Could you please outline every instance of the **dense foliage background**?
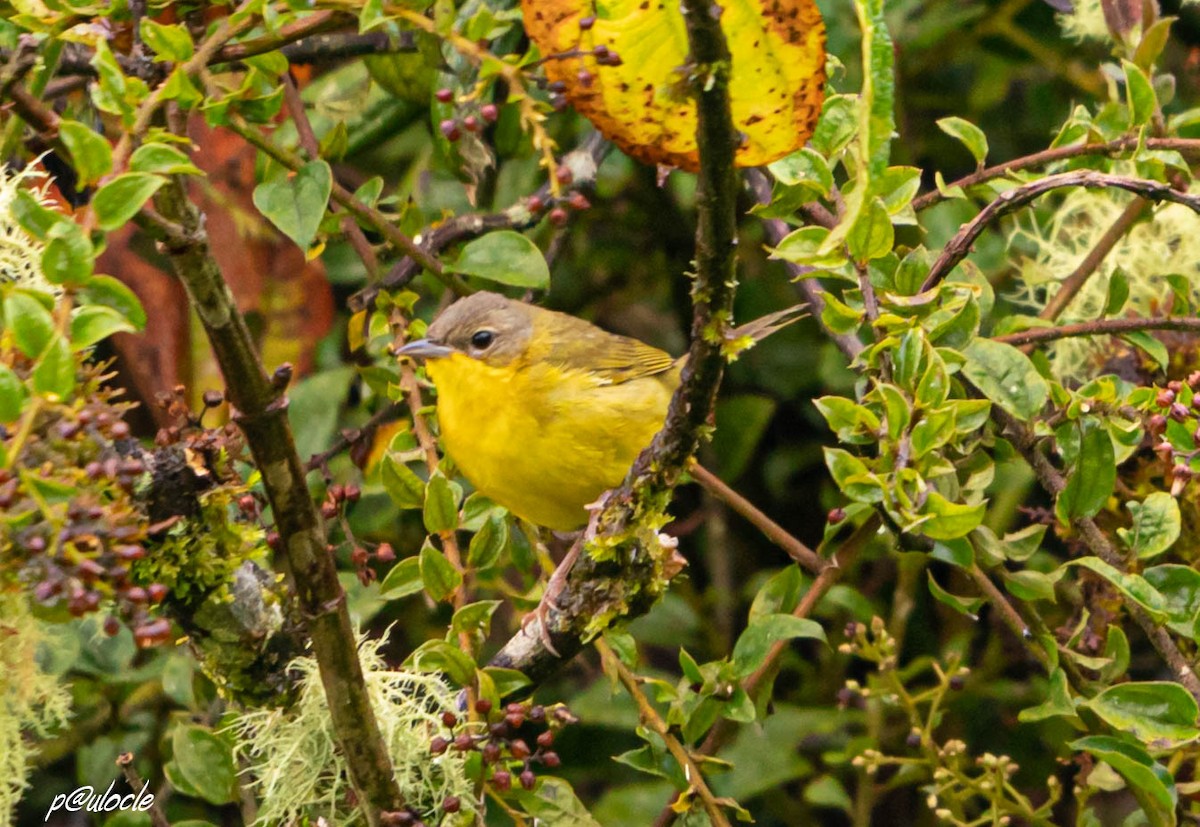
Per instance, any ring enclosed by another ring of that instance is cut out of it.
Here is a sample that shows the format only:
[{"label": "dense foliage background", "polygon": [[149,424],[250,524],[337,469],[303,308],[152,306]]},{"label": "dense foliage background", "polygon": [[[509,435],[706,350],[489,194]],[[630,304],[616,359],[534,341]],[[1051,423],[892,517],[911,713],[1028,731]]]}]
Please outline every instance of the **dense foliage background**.
[{"label": "dense foliage background", "polygon": [[[523,682],[506,669],[475,674],[519,628],[554,564],[531,528],[470,495],[466,483],[430,453],[429,419],[412,411],[417,378],[387,353],[395,328],[413,336],[453,294],[439,277],[403,258],[388,221],[421,244],[479,212],[537,245],[483,235],[433,250],[472,285],[523,295],[680,354],[689,344],[696,178],[598,151],[591,127],[552,88],[538,88],[536,66],[514,76],[483,60],[527,50],[518,9],[499,4],[318,3],[323,23],[289,4],[0,3],[0,823],[41,824],[56,795],[121,776],[118,755],[133,753],[126,775],[149,780],[169,824],[353,817],[314,660],[283,666],[306,651],[305,616],[270,572],[286,570],[291,528],[275,524],[260,473],[270,464],[229,418],[225,384],[198,312],[173,271],[191,266],[199,226],[269,373],[226,392],[243,413],[286,386],[297,452],[365,650],[369,692],[395,759],[438,776],[401,785],[414,811],[428,823],[472,823],[456,806],[485,789],[476,758],[435,740],[469,728],[453,697],[459,686],[495,700],[491,722],[518,715],[500,742],[511,779],[489,776],[486,823],[706,823],[711,797],[730,798],[761,824],[1173,824],[1196,816],[1196,691],[1179,665],[1195,664],[1200,576],[1195,570],[1197,329],[1184,323],[1126,337],[1010,339],[1012,347],[989,351],[986,337],[1103,319],[1193,319],[1200,298],[1200,220],[1187,200],[1199,150],[1200,7],[1162,2],[1174,25],[1152,27],[1152,3],[1083,2],[1066,18],[1042,0],[824,2],[831,97],[864,89],[863,36],[880,111],[893,111],[896,136],[883,166],[864,169],[860,146],[888,150],[891,121],[866,128],[829,103],[810,155],[773,165],[775,198],[758,208],[748,189],[739,203],[739,322],[800,302],[795,266],[815,268],[831,292],[826,311],[774,335],[730,364],[701,461],[795,539],[842,566],[817,573],[793,562],[734,503],[696,485],[680,486],[669,508],[687,567],[649,612],[590,647],[536,689],[544,705],[500,711],[505,692]],[[1091,185],[1055,193],[988,224],[952,281],[921,285],[942,248],[1001,190],[1051,174],[1093,171],[1147,183],[1132,193]],[[887,210],[843,251],[817,250],[825,237],[770,237],[770,220],[829,231],[866,180]],[[937,195],[947,182],[1054,146],[1113,143],[1103,152],[1030,164],[1026,179],[994,177],[959,197]],[[546,140],[601,160],[595,171],[547,189]],[[720,762],[697,759],[712,787],[707,803],[667,741],[718,746]],[[1032,321],[1098,246],[1075,300],[1044,323]],[[958,407],[933,437],[917,429],[945,404]],[[673,729],[665,741],[638,701],[649,698]],[[150,825],[150,815],[125,813],[90,822]],[[537,105],[504,100],[521,76]],[[140,120],[149,88],[171,104]],[[95,537],[105,569],[80,562]],[[852,365],[846,337],[873,346]],[[867,490],[918,492],[906,505]],[[857,274],[879,291],[880,307],[868,303]],[[947,507],[930,513],[926,479]],[[51,824],[89,823],[83,816],[53,815]]]}]

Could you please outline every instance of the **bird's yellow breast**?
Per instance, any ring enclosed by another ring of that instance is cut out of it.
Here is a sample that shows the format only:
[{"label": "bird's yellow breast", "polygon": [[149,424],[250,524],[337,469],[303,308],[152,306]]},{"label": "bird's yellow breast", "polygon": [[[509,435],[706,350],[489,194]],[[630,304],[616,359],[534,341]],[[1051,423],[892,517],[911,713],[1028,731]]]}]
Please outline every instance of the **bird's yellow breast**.
[{"label": "bird's yellow breast", "polygon": [[557,530],[577,529],[587,521],[586,507],[604,491],[620,484],[638,454],[661,428],[678,375],[675,371],[613,384],[591,372],[567,369],[542,361],[532,364],[521,361],[505,366],[493,366],[460,353],[428,361],[427,370],[437,389],[437,413],[444,449],[479,491],[525,520]]}]

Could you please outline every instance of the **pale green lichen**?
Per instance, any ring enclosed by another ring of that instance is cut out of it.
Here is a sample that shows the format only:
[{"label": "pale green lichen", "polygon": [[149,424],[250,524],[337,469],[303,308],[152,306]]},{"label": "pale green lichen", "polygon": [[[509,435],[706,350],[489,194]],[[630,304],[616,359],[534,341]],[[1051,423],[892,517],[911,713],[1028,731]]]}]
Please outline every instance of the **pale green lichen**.
[{"label": "pale green lichen", "polygon": [[37,651],[43,640],[42,630],[30,611],[27,596],[21,592],[0,591],[0,724],[0,827],[10,827],[16,805],[28,783],[29,762],[33,746],[30,738],[44,738],[69,721],[70,695],[54,676],[46,673],[38,666]]},{"label": "pale green lichen", "polygon": [[22,287],[51,292],[52,288],[43,275],[41,269],[41,260],[44,244],[21,227],[13,211],[18,193],[23,190],[30,193],[43,205],[54,208],[55,204],[47,195],[49,182],[47,175],[31,167],[15,173],[0,167],[0,284],[9,283]]},{"label": "pale green lichen", "polygon": [[[339,826],[362,823],[361,813],[350,805],[350,787],[345,759],[338,748],[315,658],[299,658],[291,664],[300,676],[298,701],[288,710],[263,709],[243,711],[230,728],[237,741],[234,753],[248,766],[247,773],[259,801],[258,824],[315,823],[319,817]],[[367,690],[392,761],[397,783],[407,805],[424,814],[440,813],[440,804],[449,796],[459,797],[464,813],[474,811],[473,786],[466,773],[466,753],[450,750],[434,757],[429,743],[436,734],[446,735],[441,713],[457,711],[453,692],[438,676],[389,669],[379,651],[383,640],[361,640],[359,649]]]},{"label": "pale green lichen", "polygon": [[[1062,324],[1094,320],[1103,316],[1114,272],[1122,271],[1129,282],[1129,299],[1117,315],[1160,316],[1172,293],[1165,276],[1176,274],[1184,276],[1191,285],[1191,302],[1200,301],[1200,217],[1185,206],[1170,204],[1155,207],[1152,220],[1142,220],[1124,235],[1058,318]],[[1072,273],[1130,202],[1132,195],[1106,190],[1079,190],[1069,193],[1048,223],[1039,224],[1031,212],[1019,218],[1009,243],[1017,249],[1031,249],[1033,253],[1019,262],[1020,277],[1014,299],[1037,313],[1058,290],[1063,279]],[[1080,379],[1093,374],[1096,362],[1112,349],[1111,337],[1067,337],[1046,347],[1055,376],[1060,379]]]}]

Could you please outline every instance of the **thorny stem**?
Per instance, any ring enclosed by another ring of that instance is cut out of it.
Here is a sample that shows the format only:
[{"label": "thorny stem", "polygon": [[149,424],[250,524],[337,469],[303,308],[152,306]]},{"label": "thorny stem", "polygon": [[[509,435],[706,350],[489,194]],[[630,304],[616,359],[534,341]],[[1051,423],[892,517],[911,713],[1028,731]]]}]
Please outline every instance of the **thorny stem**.
[{"label": "thorny stem", "polygon": [[[992,166],[968,175],[947,184],[946,189],[960,188],[965,189],[1023,170],[1040,168],[1061,160],[1090,155],[1111,155],[1138,148],[1139,144],[1137,137],[1127,137],[1104,143],[1078,144],[1048,149]],[[1150,138],[1145,141],[1146,148],[1154,150],[1175,150],[1187,156],[1200,157],[1200,139],[1172,138]],[[936,190],[917,197],[912,203],[914,209],[919,211],[951,198]]]},{"label": "thorny stem", "polygon": [[731,826],[716,798],[707,784],[701,771],[687,749],[672,733],[666,722],[650,702],[641,688],[638,677],[632,673],[603,639],[597,639],[595,646],[608,670],[614,672],[637,706],[640,722],[658,735],[682,770],[692,790],[696,792],[712,824],[725,827]]},{"label": "thorny stem", "polygon": [[921,287],[922,292],[930,289],[940,282],[969,252],[974,242],[992,220],[1026,206],[1041,195],[1056,189],[1073,187],[1096,188],[1115,188],[1129,191],[1152,201],[1166,201],[1180,204],[1200,214],[1200,198],[1180,191],[1165,183],[1151,180],[1087,171],[1077,171],[1048,176],[1001,193],[979,212],[976,217],[962,227],[944,248]]},{"label": "thorny stem", "polygon": [[1021,332],[994,337],[996,341],[1017,345],[1035,344],[1064,338],[1106,335],[1118,335],[1131,332],[1153,330],[1183,331],[1200,333],[1200,318],[1192,317],[1167,317],[1165,318],[1120,318],[1104,319],[1055,327],[1035,328]]}]

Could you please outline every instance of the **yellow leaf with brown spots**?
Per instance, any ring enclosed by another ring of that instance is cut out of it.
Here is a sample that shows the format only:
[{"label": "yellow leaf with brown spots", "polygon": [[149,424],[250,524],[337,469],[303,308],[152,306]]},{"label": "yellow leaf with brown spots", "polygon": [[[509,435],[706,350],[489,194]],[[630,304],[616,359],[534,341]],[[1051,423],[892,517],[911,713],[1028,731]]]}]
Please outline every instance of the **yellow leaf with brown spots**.
[{"label": "yellow leaf with brown spots", "polygon": [[[548,80],[565,85],[565,94],[574,107],[626,153],[647,163],[673,166],[692,171],[698,168],[695,103],[686,87],[688,47],[684,20],[676,0],[522,0],[525,29],[543,54]],[[766,165],[802,147],[811,134],[821,110],[825,77],[824,25],[814,0],[721,0],[721,20],[732,57],[730,95],[734,126],[747,137],[735,154],[738,167]],[[606,65],[594,55],[597,47],[604,47],[620,57],[620,66]]]}]

